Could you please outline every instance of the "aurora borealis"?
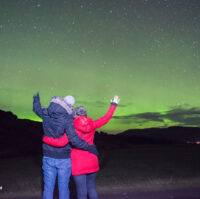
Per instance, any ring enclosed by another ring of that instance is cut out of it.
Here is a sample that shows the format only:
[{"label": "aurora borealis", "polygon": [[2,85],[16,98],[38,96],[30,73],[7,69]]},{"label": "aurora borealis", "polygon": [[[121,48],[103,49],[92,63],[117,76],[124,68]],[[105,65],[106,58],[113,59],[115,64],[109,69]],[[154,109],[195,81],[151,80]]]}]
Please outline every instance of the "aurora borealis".
[{"label": "aurora borealis", "polygon": [[101,117],[108,109],[110,100],[115,94],[119,95],[121,101],[112,120],[102,130],[110,132],[117,132],[132,128],[166,127],[175,125],[188,126],[200,126],[200,5],[200,1],[196,0],[58,0],[0,0],[0,68],[1,72],[0,85],[0,109],[13,112],[20,118],[39,120],[32,110],[32,96],[39,90],[42,106],[47,107],[52,96],[64,97],[69,94],[76,97],[76,106],[82,105],[87,108],[88,116],[94,119]]}]

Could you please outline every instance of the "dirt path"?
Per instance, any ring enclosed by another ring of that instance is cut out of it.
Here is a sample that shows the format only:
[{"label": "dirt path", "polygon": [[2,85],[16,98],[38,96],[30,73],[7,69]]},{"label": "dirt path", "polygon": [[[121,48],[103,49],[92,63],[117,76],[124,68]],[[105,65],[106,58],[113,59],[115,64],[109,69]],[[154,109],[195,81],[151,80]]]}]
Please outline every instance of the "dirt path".
[{"label": "dirt path", "polygon": [[[150,192],[131,192],[133,193],[127,192],[127,193],[125,192],[117,195],[111,194],[99,194],[99,199],[200,199],[200,187],[198,188],[189,188],[173,190],[162,191]],[[9,198],[12,199],[42,199],[41,197],[37,197],[21,198],[17,197],[19,198]],[[76,197],[71,197],[71,199],[76,199]],[[8,199],[6,198],[1,198],[0,196],[0,199]]]}]

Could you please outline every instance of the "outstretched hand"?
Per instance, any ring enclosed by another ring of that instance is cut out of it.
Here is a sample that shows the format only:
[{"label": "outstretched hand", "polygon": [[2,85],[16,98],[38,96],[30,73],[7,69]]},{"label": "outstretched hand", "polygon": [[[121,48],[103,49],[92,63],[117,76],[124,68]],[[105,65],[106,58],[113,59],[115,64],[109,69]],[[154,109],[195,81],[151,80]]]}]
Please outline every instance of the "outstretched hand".
[{"label": "outstretched hand", "polygon": [[89,145],[88,150],[89,152],[97,156],[98,156],[98,152],[96,146],[94,145]]},{"label": "outstretched hand", "polygon": [[113,102],[117,104],[119,103],[120,99],[117,95],[115,95],[113,101],[111,98],[111,104]]}]

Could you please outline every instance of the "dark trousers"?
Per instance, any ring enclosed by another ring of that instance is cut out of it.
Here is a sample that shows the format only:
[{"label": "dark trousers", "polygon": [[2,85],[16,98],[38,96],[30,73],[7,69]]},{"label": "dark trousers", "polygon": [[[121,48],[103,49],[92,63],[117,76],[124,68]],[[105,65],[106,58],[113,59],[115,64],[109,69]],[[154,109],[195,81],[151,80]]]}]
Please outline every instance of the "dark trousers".
[{"label": "dark trousers", "polygon": [[76,185],[77,199],[87,199],[87,193],[89,197],[89,199],[98,199],[98,196],[97,191],[95,185],[95,181],[97,174],[97,172],[94,173],[81,175],[74,175],[73,177]]}]

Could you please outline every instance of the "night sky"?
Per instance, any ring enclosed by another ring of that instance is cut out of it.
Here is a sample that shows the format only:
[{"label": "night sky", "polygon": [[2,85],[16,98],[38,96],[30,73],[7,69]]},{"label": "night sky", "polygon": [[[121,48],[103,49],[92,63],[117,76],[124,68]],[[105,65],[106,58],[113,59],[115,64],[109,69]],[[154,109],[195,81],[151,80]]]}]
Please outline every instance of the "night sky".
[{"label": "night sky", "polygon": [[55,96],[63,97],[70,94],[76,97],[76,106],[82,105],[87,108],[88,116],[94,119],[101,117],[108,110],[110,100],[115,94],[119,95],[121,101],[111,121],[102,130],[113,133],[133,128],[166,127],[175,125],[188,126],[200,126],[200,0],[58,0],[0,0],[0,110],[11,111],[20,118],[39,120],[32,110],[32,95],[39,90],[42,106],[47,107],[51,98]]}]

